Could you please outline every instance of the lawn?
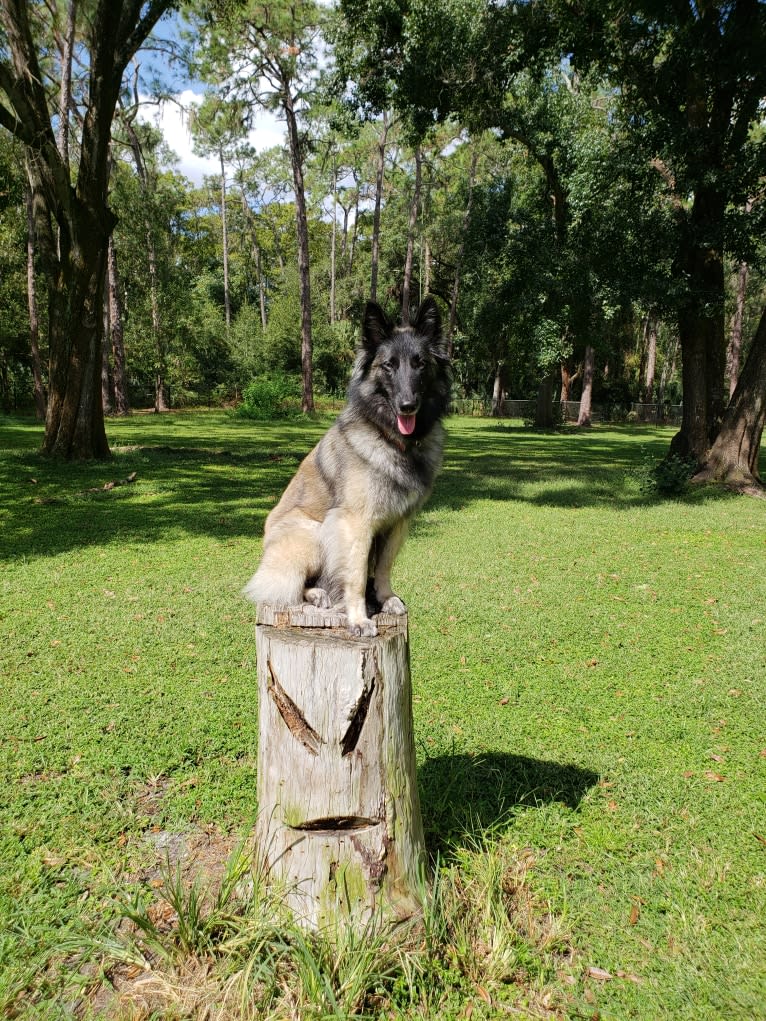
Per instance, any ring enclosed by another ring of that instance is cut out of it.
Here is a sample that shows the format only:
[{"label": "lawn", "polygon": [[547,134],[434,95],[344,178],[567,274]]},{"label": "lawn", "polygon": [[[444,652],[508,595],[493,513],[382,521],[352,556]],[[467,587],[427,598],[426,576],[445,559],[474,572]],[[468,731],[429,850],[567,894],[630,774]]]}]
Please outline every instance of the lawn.
[{"label": "lawn", "polygon": [[[646,463],[667,450],[670,430],[606,427],[539,435],[516,424],[450,419],[445,469],[394,570],[396,588],[409,606],[418,774],[428,847],[443,872],[468,876],[482,854],[522,869],[529,905],[561,933],[556,953],[530,942],[528,962],[510,975],[472,975],[455,956],[443,966],[446,995],[434,1017],[506,1017],[511,1006],[523,1016],[703,1019],[766,1017],[766,504],[705,487],[668,501],[645,495],[639,485]],[[136,417],[107,423],[114,461],[75,467],[39,458],[40,427],[22,420],[0,420],[0,1013],[30,1019],[98,1015],[82,992],[94,984],[94,964],[80,969],[76,947],[115,926],[124,890],[156,888],[159,858],[172,846],[228,848],[250,829],[257,808],[254,609],[238,595],[258,560],[264,517],[328,420],[256,423],[215,412]],[[369,1016],[419,1016],[400,994],[365,1001]]]}]

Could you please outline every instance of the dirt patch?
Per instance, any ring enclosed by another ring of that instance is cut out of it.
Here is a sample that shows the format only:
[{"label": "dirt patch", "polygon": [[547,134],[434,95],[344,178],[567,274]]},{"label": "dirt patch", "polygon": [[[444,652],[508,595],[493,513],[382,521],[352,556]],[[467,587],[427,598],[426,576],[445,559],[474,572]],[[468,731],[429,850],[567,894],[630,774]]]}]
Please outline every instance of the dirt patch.
[{"label": "dirt patch", "polygon": [[[159,934],[169,933],[178,923],[176,911],[163,894],[169,880],[174,881],[178,871],[182,888],[187,891],[196,885],[205,903],[212,902],[219,891],[232,855],[241,839],[211,827],[179,833],[156,826],[147,831],[142,839],[152,850],[147,864],[131,877],[122,894],[130,895],[132,883],[155,892],[145,915]],[[204,971],[210,967],[209,963],[187,955],[177,969],[163,967],[161,975],[150,968],[155,962],[150,950],[143,951],[149,969],[137,959],[134,963],[120,963],[107,968],[106,974],[99,973],[99,981],[79,1006],[77,1012],[78,1017],[137,1021],[150,1016],[157,1005],[174,1003],[180,1008],[185,1002],[188,989],[204,991],[206,985]],[[145,812],[153,805],[156,813],[163,792],[156,784],[139,795]],[[138,927],[125,918],[117,929],[128,945]]]}]

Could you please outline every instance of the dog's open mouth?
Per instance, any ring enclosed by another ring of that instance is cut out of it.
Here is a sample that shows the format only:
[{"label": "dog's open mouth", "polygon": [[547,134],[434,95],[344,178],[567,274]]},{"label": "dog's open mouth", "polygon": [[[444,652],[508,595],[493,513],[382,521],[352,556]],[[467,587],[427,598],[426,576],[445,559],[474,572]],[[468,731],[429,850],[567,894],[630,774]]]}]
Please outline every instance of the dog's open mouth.
[{"label": "dog's open mouth", "polygon": [[414,431],[416,423],[416,414],[411,414],[407,415],[399,414],[397,416],[397,425],[401,434],[406,435],[410,435]]}]

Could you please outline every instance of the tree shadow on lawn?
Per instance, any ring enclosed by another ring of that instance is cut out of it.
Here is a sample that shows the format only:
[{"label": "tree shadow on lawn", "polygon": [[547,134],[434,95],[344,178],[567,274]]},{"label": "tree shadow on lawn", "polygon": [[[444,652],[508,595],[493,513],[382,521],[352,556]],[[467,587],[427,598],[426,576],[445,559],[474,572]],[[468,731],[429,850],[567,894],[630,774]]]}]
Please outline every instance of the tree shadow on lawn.
[{"label": "tree shadow on lawn", "polygon": [[[474,430],[458,429],[448,436],[444,467],[428,506],[433,509],[460,510],[477,500],[494,501],[518,501],[537,506],[576,510],[597,507],[617,511],[662,502],[664,498],[645,494],[640,487],[641,477],[647,470],[661,461],[668,449],[670,434],[664,435],[654,427],[614,427],[577,430],[571,427],[555,432],[535,432],[527,428],[500,423],[488,423]],[[695,489],[675,499],[690,500],[730,499],[734,495],[717,485]]]},{"label": "tree shadow on lawn", "polygon": [[[19,449],[0,458],[0,558],[41,557],[112,542],[145,544],[182,534],[226,540],[242,538],[257,544],[262,535],[263,521],[323,428],[292,423],[219,437],[231,450],[204,446],[204,440],[216,440],[215,429],[195,439],[193,416],[189,415],[185,435],[155,433],[165,443],[115,447],[116,458],[106,463],[73,464],[45,459],[32,450]],[[476,501],[521,501],[542,507],[623,509],[651,502],[628,477],[640,467],[642,445],[659,459],[667,442],[656,430],[628,431],[634,442],[614,430],[541,434],[519,427],[487,422],[478,428],[455,427],[448,439],[444,468],[428,508],[459,510]],[[717,487],[706,487],[687,499],[734,498]],[[125,479],[136,471],[136,483],[104,490],[104,484]],[[128,442],[133,433],[120,438]]]},{"label": "tree shadow on lawn", "polygon": [[583,797],[601,779],[597,773],[577,766],[498,752],[472,755],[463,753],[427,758],[417,771],[427,848],[432,856],[446,851],[458,841],[464,841],[466,837],[480,838],[489,834],[497,835],[511,825],[514,815],[521,808],[558,803],[575,810]]}]

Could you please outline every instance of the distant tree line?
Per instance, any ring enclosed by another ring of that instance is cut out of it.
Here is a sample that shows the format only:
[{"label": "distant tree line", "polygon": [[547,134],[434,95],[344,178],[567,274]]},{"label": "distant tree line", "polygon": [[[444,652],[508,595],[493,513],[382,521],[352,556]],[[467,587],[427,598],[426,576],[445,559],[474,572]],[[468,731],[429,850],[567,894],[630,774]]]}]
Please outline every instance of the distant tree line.
[{"label": "distant tree line", "polygon": [[[78,0],[36,6],[5,0],[0,7],[0,392],[3,404],[34,404],[46,421],[44,451],[69,458],[108,454],[102,416],[149,404],[159,411],[176,404],[233,400],[252,379],[271,374],[299,379],[303,411],[313,411],[315,395],[341,392],[351,364],[361,309],[371,295],[404,318],[425,292],[439,298],[454,362],[456,395],[488,398],[499,413],[505,398],[535,398],[537,425],[551,425],[555,400],[581,399],[580,425],[588,425],[593,400],[613,405],[683,399],[683,421],[670,449],[709,477],[754,486],[766,408],[766,335],[764,270],[766,5],[755,0],[663,5],[594,0],[499,4],[477,0],[342,0],[333,8],[313,2]],[[153,49],[159,45],[210,85],[189,119],[198,152],[213,157],[221,170],[197,188],[179,173],[159,133],[138,115],[142,96],[163,94],[151,77]],[[264,107],[277,111],[285,123],[285,146],[256,154],[247,143],[248,132]],[[163,20],[180,6],[190,30],[188,40],[162,34]]]}]

